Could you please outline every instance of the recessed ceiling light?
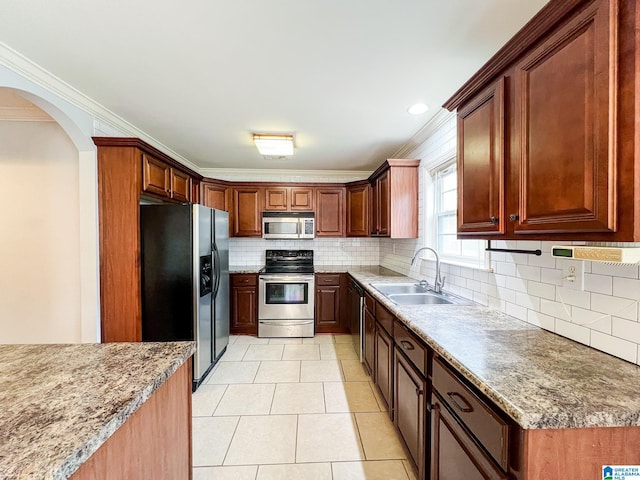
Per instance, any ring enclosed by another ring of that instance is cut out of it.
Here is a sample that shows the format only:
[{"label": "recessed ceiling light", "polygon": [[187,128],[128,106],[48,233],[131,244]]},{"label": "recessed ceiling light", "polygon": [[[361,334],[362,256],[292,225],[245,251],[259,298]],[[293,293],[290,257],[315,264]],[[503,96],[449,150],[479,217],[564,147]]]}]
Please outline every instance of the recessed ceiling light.
[{"label": "recessed ceiling light", "polygon": [[429,108],[426,104],[422,103],[416,103],[407,109],[408,113],[409,113],[413,115],[419,115],[425,113],[428,109]]}]

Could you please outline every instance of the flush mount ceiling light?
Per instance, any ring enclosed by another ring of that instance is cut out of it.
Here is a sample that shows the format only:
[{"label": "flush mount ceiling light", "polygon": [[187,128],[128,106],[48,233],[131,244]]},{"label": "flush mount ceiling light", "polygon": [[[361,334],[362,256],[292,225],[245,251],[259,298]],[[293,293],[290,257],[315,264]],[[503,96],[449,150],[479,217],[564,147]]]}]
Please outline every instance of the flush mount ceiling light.
[{"label": "flush mount ceiling light", "polygon": [[429,108],[426,104],[422,103],[416,103],[407,109],[408,113],[414,115],[419,115],[425,113],[428,109]]},{"label": "flush mount ceiling light", "polygon": [[253,137],[254,142],[260,153],[264,156],[275,157],[290,156],[294,154],[294,149],[293,136],[291,135],[254,134]]}]

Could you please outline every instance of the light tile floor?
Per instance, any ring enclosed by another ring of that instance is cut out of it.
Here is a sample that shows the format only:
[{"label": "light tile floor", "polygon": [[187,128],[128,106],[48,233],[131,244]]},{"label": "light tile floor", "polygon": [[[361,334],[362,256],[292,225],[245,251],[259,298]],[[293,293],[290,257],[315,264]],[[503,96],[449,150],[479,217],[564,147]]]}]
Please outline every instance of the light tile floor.
[{"label": "light tile floor", "polygon": [[193,446],[194,480],[416,480],[404,449],[381,405],[377,391],[359,362],[348,335],[319,335],[311,339],[262,339],[246,336],[232,336],[226,353],[193,396]]}]

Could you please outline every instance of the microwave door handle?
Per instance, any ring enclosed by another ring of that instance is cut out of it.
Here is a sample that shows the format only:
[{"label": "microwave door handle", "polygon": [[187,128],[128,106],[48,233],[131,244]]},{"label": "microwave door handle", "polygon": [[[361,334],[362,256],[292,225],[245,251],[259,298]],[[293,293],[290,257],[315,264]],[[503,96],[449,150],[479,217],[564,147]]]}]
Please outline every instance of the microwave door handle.
[{"label": "microwave door handle", "polygon": [[302,236],[302,224],[303,220],[302,219],[298,219],[297,224],[297,234],[298,238],[301,238]]}]

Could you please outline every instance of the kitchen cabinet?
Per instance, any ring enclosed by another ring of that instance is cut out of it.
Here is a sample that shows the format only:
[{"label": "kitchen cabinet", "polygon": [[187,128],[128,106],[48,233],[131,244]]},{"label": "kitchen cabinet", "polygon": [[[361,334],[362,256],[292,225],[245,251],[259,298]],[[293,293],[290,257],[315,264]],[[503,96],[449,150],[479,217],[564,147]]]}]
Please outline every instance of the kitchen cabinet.
[{"label": "kitchen cabinet", "polygon": [[365,292],[365,303],[363,315],[364,330],[363,333],[364,337],[363,348],[363,358],[365,367],[372,378],[375,379],[375,317],[372,309],[374,308],[372,304],[375,304],[375,300]]},{"label": "kitchen cabinet", "polygon": [[258,331],[258,305],[257,274],[230,274],[231,288],[231,319],[230,334],[236,334],[257,335]]},{"label": "kitchen cabinet", "polygon": [[640,124],[633,100],[640,94],[636,63],[637,55],[636,33],[640,25],[637,2],[626,0],[574,0],[569,2],[551,1],[445,104],[446,108],[458,111],[458,186],[459,204],[458,233],[460,237],[487,238],[616,241],[640,241],[640,187],[633,180],[640,164],[639,154],[628,139],[637,137]]},{"label": "kitchen cabinet", "polygon": [[[427,381],[405,356],[396,345],[394,357],[394,424],[407,448],[410,458],[418,472],[418,479],[425,479],[427,417],[426,412],[426,398],[428,398]],[[453,476],[451,477],[443,477],[443,480],[451,478],[461,478]]]},{"label": "kitchen cabinet", "polygon": [[260,237],[262,234],[262,226],[261,221],[263,188],[255,186],[248,186],[244,187],[232,187],[232,213],[231,217],[232,227],[232,236],[241,237]]},{"label": "kitchen cabinet", "polygon": [[341,299],[344,289],[341,287],[343,274],[337,273],[332,273],[328,274],[315,274],[315,333],[344,333],[348,331],[348,327],[343,321],[344,315],[341,314]]},{"label": "kitchen cabinet", "polygon": [[201,190],[202,204],[211,208],[220,210],[229,211],[229,187],[224,183],[217,181],[206,180],[201,183]]},{"label": "kitchen cabinet", "polygon": [[375,382],[386,405],[386,411],[393,420],[393,381],[393,341],[390,335],[377,323],[375,330]]},{"label": "kitchen cabinet", "polygon": [[141,194],[168,202],[184,201],[187,196],[186,181],[182,174],[181,178],[183,191],[176,190],[175,198],[171,198],[172,171],[188,174],[193,182],[201,181],[202,177],[150,145],[137,138],[103,137],[93,137],[97,150],[100,268],[100,302],[101,342],[127,341],[141,341],[142,336],[141,313],[140,225],[140,206]]},{"label": "kitchen cabinet", "polygon": [[372,197],[370,224],[372,236],[398,238],[418,238],[418,172],[419,160],[399,159],[388,159],[370,177]]},{"label": "kitchen cabinet", "polygon": [[316,201],[315,218],[316,226],[316,236],[321,237],[340,237],[344,236],[344,203],[345,189],[342,187],[330,187],[328,188],[320,187],[315,189]]},{"label": "kitchen cabinet", "polygon": [[371,188],[367,181],[348,183],[346,189],[346,237],[365,237],[369,236],[369,212],[370,192]]},{"label": "kitchen cabinet", "polygon": [[142,153],[142,159],[143,179],[142,192],[165,198],[169,198],[179,202],[190,202],[192,197],[192,187],[190,174],[180,169],[176,168],[161,160],[147,153]]},{"label": "kitchen cabinet", "polygon": [[269,186],[264,188],[265,197],[264,206],[264,211],[312,211],[314,208],[313,198],[314,188],[303,186]]}]

